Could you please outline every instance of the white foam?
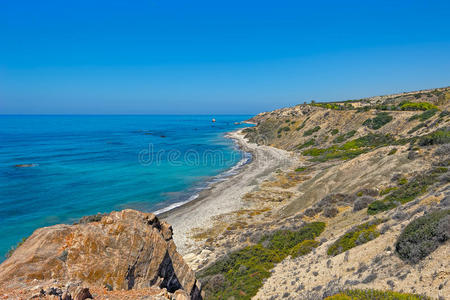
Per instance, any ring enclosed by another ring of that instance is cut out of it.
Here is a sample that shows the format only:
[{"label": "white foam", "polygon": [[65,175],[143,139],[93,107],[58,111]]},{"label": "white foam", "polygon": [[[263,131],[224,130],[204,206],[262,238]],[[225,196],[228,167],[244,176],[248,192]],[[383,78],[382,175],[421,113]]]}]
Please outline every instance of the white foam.
[{"label": "white foam", "polygon": [[167,207],[153,212],[153,213],[157,215],[171,210],[175,208],[183,205],[189,202],[194,200],[199,197],[199,194],[196,194],[191,196],[185,201],[177,202],[172,204]]},{"label": "white foam", "polygon": [[[236,164],[229,169],[213,177],[208,181],[206,183],[204,187],[198,187],[194,189],[200,191],[204,190],[211,189],[213,184],[219,182],[225,181],[231,176],[238,174],[240,169],[245,165],[251,161],[252,157],[251,153],[247,152],[243,152],[243,156],[241,160]],[[182,201],[174,203],[165,208],[152,212],[157,215],[172,210],[194,200],[199,197],[199,193],[196,193],[188,198],[186,201]],[[239,146],[235,142],[235,149],[239,151]]]}]

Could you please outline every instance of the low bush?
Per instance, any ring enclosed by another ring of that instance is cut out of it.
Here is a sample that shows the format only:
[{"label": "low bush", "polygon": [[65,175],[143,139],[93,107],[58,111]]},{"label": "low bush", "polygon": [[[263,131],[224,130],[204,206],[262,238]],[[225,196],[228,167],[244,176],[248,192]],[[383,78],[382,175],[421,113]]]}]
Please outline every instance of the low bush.
[{"label": "low bush", "polygon": [[374,239],[380,235],[379,231],[376,229],[378,224],[382,223],[379,219],[374,221],[368,222],[357,226],[349,230],[334,243],[329,247],[327,251],[328,255],[335,256],[348,250],[359,245],[361,245],[369,241]]},{"label": "low bush", "polygon": [[412,121],[417,120],[424,121],[432,117],[439,111],[437,108],[435,108],[427,110],[420,114],[415,115],[408,119],[408,121]]},{"label": "low bush", "polygon": [[306,142],[297,146],[297,149],[302,149],[312,146],[314,146],[316,142],[315,139],[311,139]]},{"label": "low bush", "polygon": [[[308,253],[319,244],[313,239],[323,232],[326,223],[318,222],[306,224],[305,225],[297,231],[290,231],[286,230],[278,231],[271,235],[264,237],[258,244],[238,250],[220,259],[210,266],[198,273],[197,276],[200,280],[207,299],[251,299],[263,284],[263,280],[270,276],[270,271],[275,264],[281,262],[286,256],[291,255],[300,256]],[[267,244],[266,248],[262,244]]]},{"label": "low bush", "polygon": [[312,222],[314,223],[309,223],[303,226],[300,230],[296,231],[282,230],[275,232],[273,235],[264,237],[261,241],[269,240],[268,249],[276,250],[281,253],[285,255],[289,254],[291,249],[298,244],[303,241],[308,239],[309,240],[313,239],[321,234],[325,228],[325,223],[321,222]]},{"label": "low bush", "polygon": [[300,168],[296,168],[295,171],[296,172],[302,172],[308,169],[307,167],[298,167]]},{"label": "low bush", "polygon": [[348,107],[347,106],[343,106],[335,103],[311,103],[312,106],[314,106],[328,109],[339,110],[344,110]]},{"label": "low bush", "polygon": [[340,132],[339,131],[338,129],[333,129],[331,132],[332,135],[335,135]]},{"label": "low bush", "polygon": [[426,135],[421,136],[418,141],[419,146],[426,146],[433,145],[450,143],[450,132],[448,128],[442,128]]},{"label": "low bush", "polygon": [[311,148],[302,152],[303,155],[307,156],[311,156],[316,157],[310,160],[313,161],[318,161],[323,162],[332,159],[340,159],[344,160],[351,159],[369,151],[374,148],[382,146],[386,146],[394,143],[395,139],[389,135],[374,134],[370,134],[347,142],[340,146],[335,145],[328,148]]},{"label": "low bush", "polygon": [[375,200],[375,198],[368,196],[362,196],[355,201],[353,207],[353,211],[358,211],[368,207],[368,205],[374,202]]},{"label": "low bush", "polygon": [[302,123],[299,127],[296,128],[297,131],[299,131],[305,127],[306,123],[309,119],[311,117],[307,117]]},{"label": "low bush", "polygon": [[278,132],[279,134],[284,131],[290,131],[290,127],[288,126],[284,126],[286,127],[282,127],[278,129]]},{"label": "low bush", "polygon": [[393,191],[398,189],[398,187],[389,187],[387,188],[386,188],[380,191],[380,196],[383,196],[388,194]]},{"label": "low bush", "polygon": [[353,290],[345,290],[335,295],[325,298],[325,300],[432,300],[431,298],[424,296],[412,294],[400,293],[392,291],[384,291],[369,289],[364,290],[358,289]]},{"label": "low bush", "polygon": [[396,153],[398,149],[396,148],[394,148],[390,150],[388,154],[388,155],[392,155]]},{"label": "low bush", "polygon": [[447,241],[450,237],[450,209],[433,212],[418,218],[407,225],[400,235],[395,245],[396,251],[401,259],[414,264],[418,262],[426,257],[435,250],[443,243]]},{"label": "low bush", "polygon": [[366,126],[369,128],[376,130],[382,127],[391,121],[392,121],[393,117],[388,114],[389,113],[384,112],[381,112],[377,113],[376,117],[371,119],[368,119],[362,123]]},{"label": "low bush", "polygon": [[420,123],[414,127],[410,130],[409,129],[408,134],[411,134],[415,132],[421,128],[426,127],[426,123]]},{"label": "low bush", "polygon": [[332,218],[336,216],[339,212],[339,210],[334,206],[328,206],[324,208],[323,211],[322,215],[327,218]]},{"label": "low bush", "polygon": [[335,139],[334,139],[333,143],[341,143],[354,136],[356,132],[357,131],[353,130],[351,131],[350,131],[344,134],[340,135]]},{"label": "low bush", "polygon": [[322,128],[319,126],[317,126],[313,128],[305,131],[303,135],[304,136],[310,136],[314,133],[320,130]]},{"label": "low bush", "polygon": [[292,248],[290,253],[293,258],[300,256],[305,255],[311,252],[314,248],[318,247],[320,243],[318,241],[314,240],[303,240],[305,241],[301,242]]},{"label": "low bush", "polygon": [[437,109],[437,106],[427,102],[404,102],[400,104],[400,109],[403,110],[420,110],[425,111],[433,109]]},{"label": "low bush", "polygon": [[426,173],[418,175],[413,178],[409,181],[405,181],[402,179],[398,180],[400,185],[396,190],[391,189],[389,194],[382,200],[378,200],[369,205],[367,210],[368,214],[373,215],[385,211],[389,210],[399,205],[399,204],[403,204],[413,200],[417,197],[423,194],[427,191],[428,186],[434,183],[441,174],[446,172],[444,169],[436,168]]}]

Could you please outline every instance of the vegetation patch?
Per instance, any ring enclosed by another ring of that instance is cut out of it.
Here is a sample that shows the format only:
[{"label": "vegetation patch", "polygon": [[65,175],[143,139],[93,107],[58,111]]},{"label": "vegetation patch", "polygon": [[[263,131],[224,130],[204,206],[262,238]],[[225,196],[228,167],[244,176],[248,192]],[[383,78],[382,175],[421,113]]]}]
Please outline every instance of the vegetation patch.
[{"label": "vegetation patch", "polygon": [[433,132],[426,135],[421,136],[418,141],[419,146],[426,146],[433,145],[450,143],[450,132],[448,128],[442,128],[444,129],[439,129]]},{"label": "vegetation patch", "polygon": [[354,136],[356,132],[356,130],[351,130],[353,131],[350,131],[344,134],[340,135],[334,139],[333,143],[341,143]]},{"label": "vegetation patch", "polygon": [[408,134],[411,134],[415,132],[421,128],[426,127],[426,123],[421,123],[419,124],[411,129],[411,130],[408,131]]},{"label": "vegetation patch", "polygon": [[296,168],[295,171],[296,172],[302,172],[307,170],[309,168],[305,167],[298,167],[300,168]]},{"label": "vegetation patch", "polygon": [[434,105],[428,102],[403,102],[401,103],[400,104],[400,109],[403,110],[418,110],[425,111],[433,109],[437,109],[437,106]]},{"label": "vegetation patch", "polygon": [[338,110],[346,110],[353,109],[353,105],[352,105],[349,103],[340,104],[329,102],[331,103],[320,103],[312,102],[310,105],[327,109]]},{"label": "vegetation patch", "polygon": [[335,145],[328,148],[311,148],[307,150],[303,151],[302,155],[315,157],[310,161],[319,161],[321,162],[333,159],[340,159],[344,160],[351,159],[360,155],[360,154],[368,152],[376,147],[385,146],[392,144],[396,141],[394,138],[388,135],[374,134],[371,134],[349,141],[344,144],[340,146]]},{"label": "vegetation patch", "polygon": [[398,189],[398,187],[389,187],[387,188],[386,188],[380,191],[380,196],[383,196],[388,194],[393,191]]},{"label": "vegetation patch", "polygon": [[345,290],[335,295],[325,298],[325,300],[432,300],[431,298],[424,296],[412,294],[400,293],[392,291],[384,291],[369,289],[362,290],[360,289],[355,289],[353,290]]},{"label": "vegetation patch", "polygon": [[417,175],[409,181],[405,182],[406,181],[399,182],[400,186],[389,194],[382,200],[375,201],[369,205],[367,210],[368,214],[373,215],[385,211],[389,210],[401,204],[404,204],[413,200],[417,197],[423,194],[427,191],[428,186],[434,183],[439,175],[446,172],[445,168],[436,168],[424,174]]},{"label": "vegetation patch", "polygon": [[393,117],[388,114],[389,113],[383,112],[379,112],[381,113],[377,113],[376,117],[371,119],[367,119],[363,124],[369,128],[376,130],[382,127],[391,121],[392,121]]},{"label": "vegetation patch", "polygon": [[298,131],[304,128],[306,124],[306,123],[309,119],[311,117],[307,117],[302,123],[299,127],[296,128],[297,132]]},{"label": "vegetation patch", "polygon": [[333,129],[331,132],[332,135],[335,135],[340,132],[339,131],[338,129]]},{"label": "vegetation patch", "polygon": [[322,128],[319,126],[317,126],[313,128],[305,131],[303,135],[304,136],[310,136],[314,133],[320,130]]},{"label": "vegetation patch", "polygon": [[305,241],[301,242],[292,248],[290,253],[293,258],[300,256],[306,255],[306,254],[310,253],[313,249],[318,247],[320,243],[318,241],[314,240],[303,240]]},{"label": "vegetation patch", "polygon": [[290,127],[288,126],[284,126],[286,127],[282,127],[278,129],[278,134],[279,134],[284,131],[290,131]]},{"label": "vegetation patch", "polygon": [[430,254],[449,239],[450,235],[450,209],[433,212],[418,218],[407,225],[400,235],[396,243],[396,252],[402,260],[412,263],[416,263],[428,256]]},{"label": "vegetation patch", "polygon": [[303,255],[308,253],[315,247],[316,243],[314,239],[322,233],[325,228],[325,223],[321,222],[313,222],[305,225],[297,231],[281,230],[263,238],[258,244],[241,249],[230,254],[219,260],[204,270],[200,271],[197,275],[201,282],[207,299],[249,299],[256,294],[258,290],[263,284],[263,280],[270,276],[270,271],[276,263],[280,262],[287,256],[295,252],[298,255]]},{"label": "vegetation patch", "polygon": [[437,108],[435,108],[427,110],[420,114],[412,116],[412,117],[408,119],[408,121],[412,121],[417,120],[424,121],[432,117],[439,111]]},{"label": "vegetation patch", "polygon": [[316,143],[315,139],[311,139],[306,142],[297,146],[297,149],[302,149],[312,146],[314,146]]},{"label": "vegetation patch", "polygon": [[381,235],[377,229],[377,225],[381,223],[381,220],[374,220],[357,226],[351,229],[347,232],[328,248],[327,254],[331,256],[335,256],[357,246],[361,245],[370,241]]},{"label": "vegetation patch", "polygon": [[398,149],[396,148],[394,148],[390,150],[388,154],[388,155],[392,155],[396,153]]}]

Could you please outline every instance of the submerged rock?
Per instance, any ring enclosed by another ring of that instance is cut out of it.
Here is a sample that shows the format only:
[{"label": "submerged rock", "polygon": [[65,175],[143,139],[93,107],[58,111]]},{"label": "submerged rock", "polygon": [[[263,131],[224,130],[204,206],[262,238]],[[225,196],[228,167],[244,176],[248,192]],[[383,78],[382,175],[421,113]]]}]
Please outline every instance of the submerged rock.
[{"label": "submerged rock", "polygon": [[155,286],[166,289],[170,294],[182,289],[193,299],[200,299],[200,288],[194,273],[184,261],[181,255],[176,251],[176,247],[172,238],[172,227],[165,222],[159,221],[155,215],[128,209],[119,212],[115,212],[72,225],[66,225],[62,224],[38,229],[13,253],[11,257],[0,265],[0,285],[7,283],[10,287],[12,282],[30,282],[55,280],[61,283],[79,280],[88,285],[103,286],[107,285],[116,290],[126,290],[144,288]]}]

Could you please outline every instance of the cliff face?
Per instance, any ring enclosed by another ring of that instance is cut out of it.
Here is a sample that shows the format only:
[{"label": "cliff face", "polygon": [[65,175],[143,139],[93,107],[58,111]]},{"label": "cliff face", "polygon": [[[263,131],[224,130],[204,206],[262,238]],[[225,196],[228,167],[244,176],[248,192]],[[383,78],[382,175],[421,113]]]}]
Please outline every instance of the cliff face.
[{"label": "cliff face", "polygon": [[200,295],[200,290],[193,272],[176,251],[176,247],[172,239],[172,227],[166,223],[160,221],[152,214],[127,209],[119,212],[113,212],[108,215],[82,219],[79,224],[71,225],[57,225],[38,229],[0,267],[0,282],[2,286],[24,289],[31,285],[50,282],[54,285],[64,286],[69,282],[80,281],[85,285],[100,286],[115,290],[127,290],[153,287],[164,288],[171,293],[182,290],[193,299],[198,299]]}]

